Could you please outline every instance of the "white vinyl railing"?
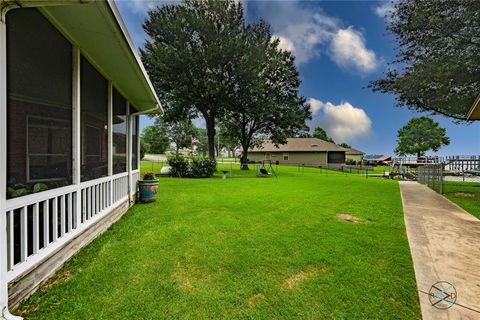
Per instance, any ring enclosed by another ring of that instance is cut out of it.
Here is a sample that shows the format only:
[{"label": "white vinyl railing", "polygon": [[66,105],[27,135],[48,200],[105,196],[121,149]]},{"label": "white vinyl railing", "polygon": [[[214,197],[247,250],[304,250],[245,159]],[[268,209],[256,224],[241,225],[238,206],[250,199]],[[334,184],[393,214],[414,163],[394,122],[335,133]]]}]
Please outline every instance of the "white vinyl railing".
[{"label": "white vinyl railing", "polygon": [[131,188],[131,195],[136,194],[137,190],[137,185],[138,181],[140,178],[140,171],[138,170],[134,170],[136,171],[132,171]]},{"label": "white vinyl railing", "polygon": [[6,200],[7,252],[7,279],[10,281],[28,271],[61,247],[67,242],[94,223],[118,205],[128,199],[128,172],[85,182],[79,184],[12,199]]}]

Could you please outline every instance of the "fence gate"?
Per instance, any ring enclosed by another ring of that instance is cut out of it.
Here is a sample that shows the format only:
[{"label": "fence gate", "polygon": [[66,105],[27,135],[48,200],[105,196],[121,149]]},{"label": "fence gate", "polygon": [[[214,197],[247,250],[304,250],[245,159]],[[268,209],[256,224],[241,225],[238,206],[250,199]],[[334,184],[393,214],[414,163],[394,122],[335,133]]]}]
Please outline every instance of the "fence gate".
[{"label": "fence gate", "polygon": [[444,168],[442,163],[436,163],[434,164],[428,164],[421,166],[417,168],[418,182],[426,185],[441,194],[443,194],[444,188],[444,177],[443,172]]}]

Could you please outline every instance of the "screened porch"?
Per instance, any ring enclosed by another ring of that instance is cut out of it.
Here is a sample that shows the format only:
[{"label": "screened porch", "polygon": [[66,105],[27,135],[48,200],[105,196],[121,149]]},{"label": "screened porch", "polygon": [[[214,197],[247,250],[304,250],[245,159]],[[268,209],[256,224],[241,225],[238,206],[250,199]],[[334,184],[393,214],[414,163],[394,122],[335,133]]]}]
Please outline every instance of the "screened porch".
[{"label": "screened porch", "polygon": [[[139,114],[161,110],[155,93],[135,52],[114,4],[106,2],[81,4],[71,1],[69,5],[59,5],[37,8],[34,2],[24,8],[12,8],[5,14],[1,26],[1,56],[6,65],[2,70],[1,137],[1,219],[7,233],[2,236],[2,279],[8,283],[18,281],[72,240],[120,206],[128,207],[134,202],[139,174]],[[109,52],[98,50],[97,36],[105,37],[110,44]],[[97,27],[96,34],[92,35],[90,27]],[[4,298],[0,292],[0,308]],[[109,64],[103,62],[110,57]]]}]

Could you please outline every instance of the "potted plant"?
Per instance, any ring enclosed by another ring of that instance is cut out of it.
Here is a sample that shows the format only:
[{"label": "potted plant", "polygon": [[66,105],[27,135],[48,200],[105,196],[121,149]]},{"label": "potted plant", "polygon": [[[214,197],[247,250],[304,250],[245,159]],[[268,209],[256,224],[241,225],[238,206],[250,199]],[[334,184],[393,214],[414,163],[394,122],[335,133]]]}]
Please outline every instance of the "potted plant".
[{"label": "potted plant", "polygon": [[139,200],[144,203],[157,201],[156,200],[157,196],[158,184],[158,180],[153,172],[145,172],[143,176],[143,180],[139,180],[138,182],[139,190]]}]

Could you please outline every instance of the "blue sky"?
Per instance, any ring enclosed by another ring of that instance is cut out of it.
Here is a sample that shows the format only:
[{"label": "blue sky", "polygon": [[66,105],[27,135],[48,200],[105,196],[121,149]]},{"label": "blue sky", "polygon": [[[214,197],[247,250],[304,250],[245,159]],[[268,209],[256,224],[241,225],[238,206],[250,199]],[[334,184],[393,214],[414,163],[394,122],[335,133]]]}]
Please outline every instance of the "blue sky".
[{"label": "blue sky", "polygon": [[[393,37],[386,31],[384,14],[391,8],[389,2],[373,1],[279,1],[243,1],[248,22],[256,21],[261,18],[267,21],[272,27],[273,34],[279,38],[282,48],[292,51],[296,58],[298,70],[302,79],[301,94],[309,100],[312,106],[313,118],[308,124],[313,127],[319,125],[326,129],[327,133],[334,138],[337,143],[346,142],[367,153],[393,154],[396,143],[396,131],[412,118],[423,114],[394,106],[394,96],[373,92],[366,87],[370,81],[380,77],[395,54],[395,43]],[[469,125],[459,125],[444,117],[436,116],[432,117],[446,128],[451,144],[439,151],[441,155],[470,154],[480,154],[480,122]],[[141,27],[149,9],[162,4],[167,1],[135,0],[116,0],[123,18],[136,45],[142,47],[146,35]],[[141,128],[152,123],[151,119],[142,117]]]}]

